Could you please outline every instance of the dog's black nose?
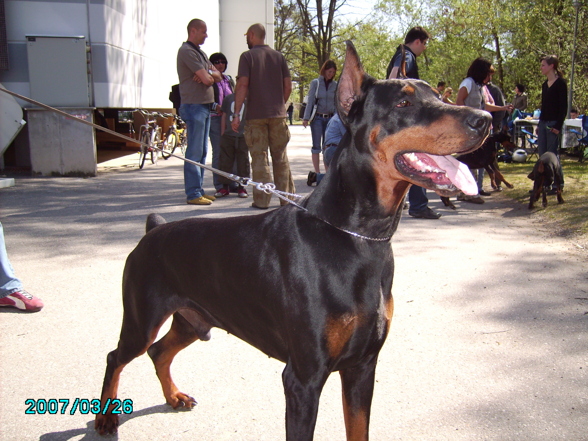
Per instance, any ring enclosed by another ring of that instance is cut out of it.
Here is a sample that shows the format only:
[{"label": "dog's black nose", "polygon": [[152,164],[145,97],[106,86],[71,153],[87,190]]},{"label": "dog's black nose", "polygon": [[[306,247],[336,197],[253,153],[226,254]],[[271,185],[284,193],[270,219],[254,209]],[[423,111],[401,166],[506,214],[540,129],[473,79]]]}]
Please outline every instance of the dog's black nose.
[{"label": "dog's black nose", "polygon": [[492,119],[489,113],[484,111],[476,110],[469,115],[466,120],[466,124],[472,129],[478,132],[483,132],[488,129],[488,128],[491,123]]}]

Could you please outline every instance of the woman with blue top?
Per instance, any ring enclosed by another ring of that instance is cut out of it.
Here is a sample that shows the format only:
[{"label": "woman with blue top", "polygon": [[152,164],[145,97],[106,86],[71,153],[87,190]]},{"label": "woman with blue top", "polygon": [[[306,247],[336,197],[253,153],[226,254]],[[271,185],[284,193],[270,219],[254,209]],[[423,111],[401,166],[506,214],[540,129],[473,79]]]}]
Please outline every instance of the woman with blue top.
[{"label": "woman with blue top", "polygon": [[[335,100],[335,95],[337,87],[337,83],[334,79],[337,69],[335,62],[332,60],[327,60],[320,69],[319,77],[315,79],[311,82],[308,97],[308,101],[303,119],[303,125],[306,129],[310,121],[312,140],[312,147],[311,149],[314,173],[320,173],[320,159],[319,155],[324,141],[324,136],[327,124],[336,111]],[[313,173],[312,171],[309,173],[309,177]]]}]

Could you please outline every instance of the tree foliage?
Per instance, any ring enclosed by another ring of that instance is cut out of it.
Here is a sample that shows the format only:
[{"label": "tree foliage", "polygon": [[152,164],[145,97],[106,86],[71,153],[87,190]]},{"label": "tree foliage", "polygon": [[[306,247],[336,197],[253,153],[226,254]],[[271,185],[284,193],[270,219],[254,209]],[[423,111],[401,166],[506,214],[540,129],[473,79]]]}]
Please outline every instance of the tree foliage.
[{"label": "tree foliage", "polygon": [[[383,78],[388,62],[409,28],[419,25],[425,27],[433,37],[424,53],[419,59],[420,77],[434,85],[443,80],[456,90],[466,74],[468,67],[475,58],[483,56],[491,60],[497,71],[493,82],[501,87],[507,100],[512,99],[514,84],[521,83],[527,86],[530,110],[540,107],[541,85],[545,79],[539,72],[540,58],[545,55],[556,54],[567,81],[570,77],[576,11],[571,0],[481,0],[474,2],[463,0],[380,0],[371,19],[360,23],[346,23],[339,14],[346,0],[276,0],[276,21],[280,9],[291,6],[283,20],[291,25],[286,40],[292,49],[284,52],[302,91],[316,75],[323,61],[329,58],[335,59],[341,69],[344,55],[344,40],[350,39],[354,42],[367,72],[377,78]],[[588,0],[580,0],[573,89],[574,93],[573,105],[583,113],[588,112],[588,31],[585,18],[588,11]]]}]

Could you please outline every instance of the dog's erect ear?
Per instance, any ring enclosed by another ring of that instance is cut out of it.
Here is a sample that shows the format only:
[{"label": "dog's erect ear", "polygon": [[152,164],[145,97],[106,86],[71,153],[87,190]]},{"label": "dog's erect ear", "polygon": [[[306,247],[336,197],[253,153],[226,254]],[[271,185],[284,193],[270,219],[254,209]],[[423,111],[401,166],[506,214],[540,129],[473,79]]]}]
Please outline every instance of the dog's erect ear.
[{"label": "dog's erect ear", "polygon": [[346,55],[342,72],[338,83],[337,98],[337,106],[339,115],[344,123],[347,123],[347,117],[352,104],[361,95],[361,86],[366,75],[358,55],[352,41],[346,41]]},{"label": "dog's erect ear", "polygon": [[545,166],[543,162],[540,162],[538,168],[538,173],[543,174],[545,171]]}]

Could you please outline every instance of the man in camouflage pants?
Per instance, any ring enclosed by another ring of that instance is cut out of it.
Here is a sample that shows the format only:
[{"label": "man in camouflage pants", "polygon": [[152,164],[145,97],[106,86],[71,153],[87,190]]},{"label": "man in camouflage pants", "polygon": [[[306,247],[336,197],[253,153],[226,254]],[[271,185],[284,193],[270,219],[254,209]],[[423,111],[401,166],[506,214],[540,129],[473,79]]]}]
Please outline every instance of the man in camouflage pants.
[{"label": "man in camouflage pants", "polygon": [[[246,34],[249,51],[242,53],[239,62],[234,114],[232,124],[234,130],[240,126],[239,113],[246,97],[248,101],[244,136],[251,156],[252,176],[253,181],[265,183],[272,182],[268,158],[268,146],[271,156],[276,189],[293,194],[295,189],[286,150],[290,135],[286,120],[286,111],[285,104],[288,100],[292,89],[292,84],[289,70],[283,55],[265,44],[265,28],[260,24],[251,25]],[[252,208],[266,209],[269,207],[271,196],[254,188]],[[287,202],[281,201],[282,206]]]}]

